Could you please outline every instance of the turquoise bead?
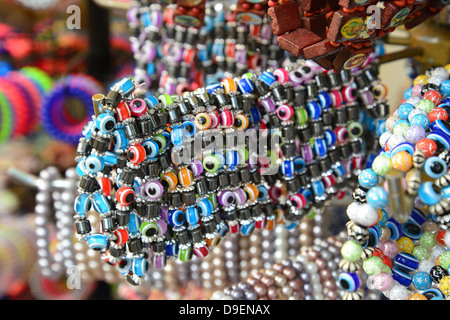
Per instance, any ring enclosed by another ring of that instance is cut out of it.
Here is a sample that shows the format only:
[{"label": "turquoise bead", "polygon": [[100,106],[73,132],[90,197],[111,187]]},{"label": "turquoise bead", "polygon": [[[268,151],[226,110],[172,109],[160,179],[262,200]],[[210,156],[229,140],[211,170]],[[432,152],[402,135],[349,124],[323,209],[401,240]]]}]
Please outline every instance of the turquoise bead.
[{"label": "turquoise bead", "polygon": [[441,200],[442,196],[440,193],[436,192],[433,188],[433,183],[429,181],[425,181],[427,182],[423,182],[418,191],[418,195],[420,199],[424,204],[428,205],[432,205],[436,204]]},{"label": "turquoise bead", "polygon": [[359,184],[363,187],[367,189],[374,187],[378,184],[379,180],[379,178],[377,174],[371,169],[365,169],[359,174],[358,179]]},{"label": "turquoise bead", "polygon": [[366,195],[367,203],[376,209],[382,209],[388,205],[388,201],[389,201],[387,192],[381,187],[373,187],[368,191]]}]

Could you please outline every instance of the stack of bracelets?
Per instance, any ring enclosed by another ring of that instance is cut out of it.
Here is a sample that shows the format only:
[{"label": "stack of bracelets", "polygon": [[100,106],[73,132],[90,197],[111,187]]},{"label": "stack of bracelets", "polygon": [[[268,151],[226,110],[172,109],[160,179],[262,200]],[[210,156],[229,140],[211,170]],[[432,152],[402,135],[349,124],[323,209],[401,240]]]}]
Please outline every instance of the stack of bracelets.
[{"label": "stack of bracelets", "polygon": [[360,173],[358,179],[359,186],[355,190],[353,195],[354,201],[347,207],[347,214],[350,220],[347,224],[349,239],[343,245],[341,250],[342,258],[339,265],[341,270],[340,283],[345,290],[344,299],[360,299],[363,295],[361,281],[361,276],[367,277],[367,287],[378,290],[389,300],[438,300],[447,299],[450,295],[450,278],[449,274],[450,258],[450,236],[448,230],[450,218],[449,184],[450,176],[448,170],[450,162],[450,126],[448,122],[448,113],[450,109],[450,64],[445,67],[434,67],[427,69],[425,74],[417,77],[412,87],[405,91],[401,104],[386,121],[384,133],[380,136],[379,143],[382,149],[369,167]]},{"label": "stack of bracelets", "polygon": [[[378,82],[376,64],[371,61],[361,69],[345,70],[339,73],[325,72],[312,61],[299,61],[284,68],[245,73],[242,77],[228,77],[219,82],[177,96],[164,94],[157,97],[138,89],[131,79],[125,78],[116,83],[105,96],[96,95],[93,104],[100,111],[85,127],[77,148],[77,172],[80,177],[78,195],[74,202],[76,230],[80,241],[87,241],[90,248],[101,252],[104,260],[113,265],[134,285],[143,283],[150,265],[155,269],[163,269],[167,260],[190,261],[193,255],[204,259],[226,234],[250,236],[255,229],[273,230],[277,224],[282,224],[289,230],[295,228],[304,216],[313,217],[322,213],[324,207],[333,197],[341,198],[356,185],[357,175],[379,153],[374,142],[384,128],[384,118],[388,108],[385,102],[386,88]],[[101,232],[93,232],[87,215],[92,208],[100,215]],[[358,86],[351,85],[354,79]]]},{"label": "stack of bracelets", "polygon": [[[89,76],[81,74],[74,74],[60,78],[54,83],[52,89],[44,96],[40,114],[42,125],[47,134],[57,140],[72,144],[77,144],[81,136],[81,132],[86,123],[90,120],[95,111],[92,108],[92,96],[103,90],[103,86],[95,79]],[[75,106],[76,102],[79,106]]]},{"label": "stack of bracelets", "polygon": [[130,42],[136,64],[135,75],[135,84],[147,90],[159,90],[158,94],[180,95],[185,91],[193,91],[198,88],[221,80],[226,74],[243,75],[248,69],[260,71],[279,65],[286,57],[285,53],[277,44],[276,37],[272,34],[269,23],[264,19],[267,1],[239,1],[249,3],[234,5],[232,9],[225,1],[187,1],[183,0],[152,3],[140,0],[133,1],[127,16],[131,33]]},{"label": "stack of bracelets", "polygon": [[32,67],[25,67],[19,70],[11,70],[9,67],[6,72],[0,78],[0,113],[1,117],[0,142],[4,142],[10,139],[19,137],[33,133],[36,129],[39,122],[39,116],[44,95],[46,94],[51,87],[52,81],[50,77],[44,72],[39,69]]}]

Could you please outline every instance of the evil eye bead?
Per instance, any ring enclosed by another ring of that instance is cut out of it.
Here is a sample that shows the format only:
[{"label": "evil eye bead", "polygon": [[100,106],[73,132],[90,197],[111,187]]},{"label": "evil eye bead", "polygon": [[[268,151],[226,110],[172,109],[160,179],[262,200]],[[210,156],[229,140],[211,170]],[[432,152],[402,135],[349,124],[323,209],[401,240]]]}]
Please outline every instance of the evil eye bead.
[{"label": "evil eye bead", "polygon": [[269,190],[268,189],[265,185],[259,185],[258,188],[258,201],[266,201],[264,200],[268,199]]},{"label": "evil eye bead", "polygon": [[421,227],[413,222],[408,221],[402,224],[402,231],[403,235],[409,238],[414,241],[419,240],[423,233]]},{"label": "evil eye bead", "polygon": [[418,195],[420,199],[424,204],[428,205],[432,205],[436,204],[441,200],[442,196],[435,188],[436,188],[432,182],[428,181],[421,183],[421,185],[418,191]]},{"label": "evil eye bead", "polygon": [[144,142],[143,141],[142,146],[145,150],[146,154],[146,158],[149,159],[155,158],[158,154],[160,150],[158,143],[152,140],[148,140]]},{"label": "evil eye bead", "polygon": [[367,192],[366,197],[368,205],[369,204],[376,209],[382,209],[387,206],[388,202],[389,201],[387,192],[381,187],[373,187]]},{"label": "evil eye bead", "polygon": [[349,122],[351,123],[347,126],[347,130],[351,138],[357,138],[361,137],[364,131],[364,128],[361,123],[355,121],[353,122]]},{"label": "evil eye bead", "polygon": [[225,127],[229,127],[233,126],[235,121],[235,117],[233,113],[228,109],[224,109],[220,114],[220,121],[221,125]]},{"label": "evil eye bead", "polygon": [[357,89],[351,86],[346,86],[342,91],[342,95],[345,101],[349,103],[355,101],[357,97]]},{"label": "evil eye bead", "polygon": [[113,190],[113,184],[110,178],[106,177],[100,177],[98,180],[98,182],[102,191],[104,195],[109,196]]},{"label": "evil eye bead", "polygon": [[289,73],[286,69],[282,68],[279,68],[273,72],[273,74],[278,82],[282,83],[282,84],[287,82],[288,80],[289,82]]},{"label": "evil eye bead", "polygon": [[223,190],[222,192],[221,190],[218,196],[218,200],[221,206],[227,207],[233,205],[235,202],[235,194],[231,191],[227,190]]},{"label": "evil eye bead", "polygon": [[107,235],[103,234],[92,234],[88,239],[88,245],[90,249],[97,251],[101,251],[106,250],[106,249],[108,245],[108,239]]},{"label": "evil eye bead", "polygon": [[87,171],[92,174],[94,174],[102,170],[103,170],[104,166],[105,166],[105,162],[103,158],[98,156],[94,154],[92,154],[88,157],[87,157],[84,163],[85,166]]},{"label": "evil eye bead", "polygon": [[164,190],[163,186],[161,182],[157,180],[152,180],[154,181],[149,181],[143,184],[140,189],[141,195],[142,196],[147,198],[150,200],[156,200],[160,198],[163,194]]},{"label": "evil eye bead", "polygon": [[220,119],[219,114],[217,110],[215,110],[209,113],[209,114],[211,121],[210,129],[213,129],[218,127],[220,123]]},{"label": "evil eye bead", "polygon": [[240,153],[235,150],[227,150],[225,156],[226,165],[232,170],[234,170],[240,162]]},{"label": "evil eye bead", "polygon": [[245,130],[248,128],[249,124],[249,119],[243,114],[239,114],[235,116],[235,119],[232,127],[238,130]]},{"label": "evil eye bead", "polygon": [[148,107],[145,101],[141,99],[134,99],[129,103],[129,107],[132,114],[133,115],[138,117],[143,115],[147,112],[148,108]]},{"label": "evil eye bead", "polygon": [[181,128],[185,137],[192,137],[195,135],[196,131],[196,127],[194,122],[192,121],[185,121],[181,126]]},{"label": "evil eye bead", "polygon": [[371,169],[365,169],[359,174],[358,179],[359,184],[363,187],[367,189],[374,187],[378,184],[379,180],[378,175]]},{"label": "evil eye bead", "polygon": [[349,292],[353,292],[359,289],[361,285],[361,281],[359,277],[356,273],[342,272],[339,276],[338,280],[339,284],[345,291]]},{"label": "evil eye bead", "polygon": [[411,285],[412,281],[412,276],[408,273],[404,271],[399,267],[396,267],[392,268],[392,278],[400,284],[405,287],[409,287]]},{"label": "evil eye bead", "polygon": [[297,107],[299,108],[295,108],[294,113],[294,121],[299,124],[301,125],[305,125],[309,119],[307,110],[306,109],[302,107]]},{"label": "evil eye bead", "polygon": [[127,151],[127,157],[130,162],[136,165],[144,161],[146,157],[146,151],[142,145],[136,144],[131,146],[130,146]]},{"label": "evil eye bead", "polygon": [[416,208],[415,207],[412,211],[410,216],[408,220],[420,226],[426,221],[426,217],[424,213],[423,212]]},{"label": "evil eye bead", "polygon": [[167,106],[174,103],[172,96],[168,94],[163,94],[158,97],[159,102],[163,104],[165,106]]},{"label": "evil eye bead", "polygon": [[152,138],[153,141],[156,142],[159,148],[159,153],[160,153],[164,152],[167,144],[167,139],[161,134],[159,135],[157,135]]},{"label": "evil eye bead", "polygon": [[179,145],[183,143],[184,139],[183,129],[182,129],[179,127],[174,127],[170,133],[170,136],[171,140],[174,145]]},{"label": "evil eye bead", "polygon": [[118,152],[126,149],[128,145],[129,142],[122,128],[117,128],[113,133],[114,152]]},{"label": "evil eye bead", "polygon": [[131,111],[128,105],[124,102],[120,102],[116,109],[116,116],[118,121],[121,122],[122,122],[131,117]]},{"label": "evil eye bead", "polygon": [[443,176],[447,171],[447,165],[445,161],[441,158],[436,156],[434,156],[425,160],[424,167],[423,167],[425,172],[430,178],[437,179]]},{"label": "evil eye bead", "polygon": [[326,129],[324,132],[324,137],[328,148],[334,146],[337,141],[336,135],[334,131],[329,129]]},{"label": "evil eye bead", "polygon": [[189,168],[185,167],[183,168],[181,168],[178,173],[178,180],[181,184],[183,187],[187,187],[193,184],[194,180],[194,177],[192,172]]},{"label": "evil eye bead", "polygon": [[325,92],[322,92],[318,94],[318,99],[320,104],[322,108],[322,110],[328,110],[331,106],[333,102],[331,97],[329,93]]},{"label": "evil eye bead", "polygon": [[223,87],[226,94],[236,91],[237,91],[237,86],[235,80],[232,78],[224,78],[222,82]]},{"label": "evil eye bead", "polygon": [[87,195],[82,193],[83,194],[81,194],[75,198],[74,205],[74,211],[81,217],[85,217],[87,213],[91,210],[92,206],[92,202],[91,198]]},{"label": "evil eye bead", "polygon": [[432,130],[426,137],[434,141],[438,144],[439,142],[446,150],[450,149],[450,137],[438,130]]},{"label": "evil eye bead", "polygon": [[314,67],[313,69],[311,65],[304,65],[297,69],[302,75],[303,80],[306,82],[314,78],[315,74],[315,72]]},{"label": "evil eye bead", "polygon": [[111,209],[111,205],[107,197],[104,195],[100,193],[96,193],[94,196],[93,203],[93,207],[95,211],[101,214],[105,214],[109,213]]},{"label": "evil eye bead", "polygon": [[287,160],[283,160],[280,169],[281,169],[281,173],[287,178],[291,178],[293,177],[295,172],[294,165],[294,161],[290,159],[285,159]]},{"label": "evil eye bead", "polygon": [[295,173],[303,173],[306,168],[306,163],[304,159],[300,157],[296,157],[294,160],[294,169]]},{"label": "evil eye bead", "polygon": [[[137,236],[140,231],[140,227],[141,223],[140,219],[138,215],[134,213],[130,213],[130,219],[128,223],[128,227],[129,235],[132,236]],[[128,239],[127,240],[128,242]]]},{"label": "evil eye bead", "polygon": [[280,106],[279,106],[277,110],[277,114],[280,120],[284,121],[288,121],[292,118],[294,114],[294,110],[293,109],[290,105],[285,104]]},{"label": "evil eye bead", "polygon": [[131,270],[133,262],[130,258],[124,257],[120,263],[118,264],[118,268],[119,272],[123,275],[127,275]]},{"label": "evil eye bead", "polygon": [[273,83],[277,81],[276,77],[273,73],[266,71],[264,71],[259,75],[258,80],[263,82],[268,86],[270,87]]},{"label": "evil eye bead", "polygon": [[207,199],[206,198],[201,200],[197,203],[197,205],[198,213],[203,217],[210,217],[213,211],[213,206],[211,202]]},{"label": "evil eye bead", "polygon": [[172,226],[174,227],[181,226],[185,223],[186,219],[184,212],[181,210],[169,210],[168,217],[168,223]]},{"label": "evil eye bead", "polygon": [[115,117],[108,113],[102,113],[95,120],[97,128],[102,132],[106,133],[110,132],[115,128],[116,122]]},{"label": "evil eye bead", "polygon": [[147,260],[144,258],[140,257],[138,258],[134,258],[132,264],[132,272],[136,275],[140,277],[144,276],[147,272],[149,268],[149,264]]},{"label": "evil eye bead", "polygon": [[394,219],[392,218],[390,218],[386,224],[386,228],[387,227],[390,229],[391,233],[390,240],[395,241],[402,237],[403,233],[401,224]]},{"label": "evil eye bead", "polygon": [[218,155],[209,155],[205,157],[203,161],[203,168],[207,171],[211,173],[213,173],[217,172],[220,168],[222,164],[220,163],[220,159],[216,156]]},{"label": "evil eye bead", "polygon": [[249,184],[247,184],[244,188],[244,190],[247,194],[248,200],[252,202],[256,200],[258,198],[259,194],[258,188],[253,184],[251,183]]},{"label": "evil eye bead", "polygon": [[325,156],[327,151],[327,145],[325,139],[321,138],[316,138],[313,145],[315,154],[319,157],[321,158]]},{"label": "evil eye bead", "polygon": [[208,113],[200,113],[196,115],[194,122],[195,126],[200,130],[205,130],[209,128],[211,124],[211,119]]},{"label": "evil eye bead", "polygon": [[303,208],[306,204],[306,199],[303,194],[299,193],[292,195],[289,198],[290,202],[294,205],[295,208],[299,210]]},{"label": "evil eye bead", "polygon": [[313,119],[311,120],[318,120],[322,112],[321,109],[320,105],[317,101],[313,100],[309,102],[308,102],[306,107],[308,114],[309,118]]},{"label": "evil eye bead", "polygon": [[127,243],[129,237],[127,229],[123,228],[121,228],[113,231],[114,237],[115,235],[115,240],[113,241],[116,245],[121,246]]},{"label": "evil eye bead", "polygon": [[192,225],[194,225],[198,223],[200,219],[199,211],[198,211],[197,207],[193,206],[195,207],[186,207],[184,211],[186,219],[186,222]]},{"label": "evil eye bead", "polygon": [[238,85],[241,92],[241,93],[245,94],[249,94],[253,92],[254,90],[254,86],[251,80],[247,77],[243,77],[239,80]]},{"label": "evil eye bead", "polygon": [[116,194],[116,198],[118,202],[122,205],[127,206],[134,202],[135,198],[135,192],[132,188],[124,186],[120,187]]},{"label": "evil eye bead", "polygon": [[388,93],[388,88],[383,84],[379,83],[372,88],[372,92],[375,99],[380,100],[384,100],[386,97]]}]

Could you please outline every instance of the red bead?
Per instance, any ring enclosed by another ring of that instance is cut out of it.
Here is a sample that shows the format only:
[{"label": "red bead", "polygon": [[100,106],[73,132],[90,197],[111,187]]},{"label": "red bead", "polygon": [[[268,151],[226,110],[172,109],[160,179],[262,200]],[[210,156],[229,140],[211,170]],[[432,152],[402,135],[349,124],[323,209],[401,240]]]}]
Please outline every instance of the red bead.
[{"label": "red bead", "polygon": [[436,142],[430,139],[425,138],[420,140],[416,143],[416,144],[415,148],[418,149],[423,150],[425,154],[425,158],[428,158],[433,156],[436,155],[437,151],[437,147]]},{"label": "red bead", "polygon": [[392,268],[392,262],[390,258],[388,256],[384,255],[381,258],[383,263],[389,267]]},{"label": "red bead", "polygon": [[431,111],[428,115],[430,122],[431,123],[432,123],[436,120],[440,119],[441,120],[447,121],[448,119],[448,114],[446,110],[442,108],[438,107],[437,107],[432,110]]},{"label": "red bead", "polygon": [[113,231],[113,233],[116,237],[115,244],[119,246],[126,244],[129,238],[127,230],[123,228],[124,229],[120,228]]},{"label": "red bead", "polygon": [[378,247],[375,247],[374,250],[373,255],[376,256],[380,257],[380,259],[383,255],[384,257],[384,254],[382,250]]},{"label": "red bead", "polygon": [[243,3],[242,5],[242,9],[247,10],[249,10],[251,8],[251,4],[247,3]]},{"label": "red bead", "polygon": [[120,187],[116,194],[116,198],[119,203],[124,206],[126,206],[132,203],[135,199],[135,194],[134,190],[130,187],[122,186],[124,187]]},{"label": "red bead", "polygon": [[437,90],[428,90],[423,96],[424,99],[432,101],[437,107],[440,103],[441,104],[443,98],[441,93]]},{"label": "red bead", "polygon": [[100,178],[99,178],[98,182],[105,196],[110,196],[111,192],[113,187],[112,182],[108,177],[102,177]]},{"label": "red bead", "polygon": [[143,146],[139,144],[135,144],[135,145],[130,146],[127,151],[127,158],[134,164],[138,164],[144,161],[146,156],[146,152]]},{"label": "red bead", "polygon": [[131,113],[130,109],[126,103],[124,102],[120,102],[116,109],[116,116],[118,121],[123,121],[131,117]]},{"label": "red bead", "polygon": [[444,237],[447,231],[443,229],[440,229],[437,234],[437,241],[442,245],[446,246],[444,239]]}]

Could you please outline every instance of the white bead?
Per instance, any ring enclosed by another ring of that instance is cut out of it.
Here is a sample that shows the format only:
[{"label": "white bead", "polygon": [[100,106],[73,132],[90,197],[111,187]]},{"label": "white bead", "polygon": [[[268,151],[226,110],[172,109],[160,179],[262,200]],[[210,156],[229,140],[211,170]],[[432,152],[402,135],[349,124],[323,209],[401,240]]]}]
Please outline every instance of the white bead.
[{"label": "white bead", "polygon": [[420,97],[416,96],[413,96],[409,98],[406,101],[406,103],[413,104],[411,105],[416,106],[422,99]]},{"label": "white bead", "polygon": [[431,254],[430,259],[431,261],[435,261],[441,254],[447,251],[446,248],[443,247],[439,245],[437,245],[431,250]]},{"label": "white bead", "polygon": [[316,264],[312,262],[308,262],[307,264],[306,262],[305,268],[308,273],[316,273],[318,272],[318,268]]},{"label": "white bead", "polygon": [[405,137],[403,135],[399,134],[393,134],[389,139],[387,142],[387,145],[389,148],[391,150],[397,146],[398,145],[402,143],[403,143],[407,142]]},{"label": "white bead", "polygon": [[409,297],[409,292],[407,288],[397,283],[388,291],[387,296],[390,300],[407,300]]},{"label": "white bead", "polygon": [[427,80],[427,84],[434,84],[438,86],[442,85],[441,84],[444,80],[444,78],[443,78],[438,75],[434,75],[433,77],[433,75]]},{"label": "white bead", "polygon": [[379,215],[376,209],[370,206],[369,204],[365,203],[352,202],[347,208],[347,214],[349,219],[360,225],[365,227],[369,227],[373,226],[377,223],[379,219]]},{"label": "white bead", "polygon": [[437,76],[445,80],[449,79],[449,73],[445,67],[437,67],[431,72],[431,76]]}]

